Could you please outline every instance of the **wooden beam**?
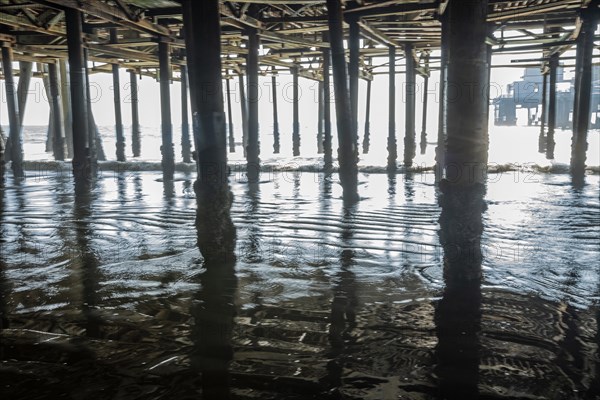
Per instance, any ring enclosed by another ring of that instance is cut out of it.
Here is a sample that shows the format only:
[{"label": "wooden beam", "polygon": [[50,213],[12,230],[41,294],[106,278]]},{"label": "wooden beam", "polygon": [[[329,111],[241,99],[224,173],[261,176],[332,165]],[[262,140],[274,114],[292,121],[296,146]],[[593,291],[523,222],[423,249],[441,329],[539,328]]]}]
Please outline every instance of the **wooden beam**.
[{"label": "wooden beam", "polygon": [[34,32],[53,35],[58,36],[66,36],[66,32],[64,28],[58,27],[51,27],[45,28],[34,24],[26,18],[21,17],[6,13],[0,12],[0,25],[5,25],[13,28],[20,29],[25,29]]},{"label": "wooden beam", "polygon": [[270,40],[279,43],[283,42],[293,44],[309,47],[321,48],[325,48],[329,47],[329,43],[323,42],[319,42],[291,36],[279,34],[279,33],[271,31],[263,31],[259,34],[262,39]]},{"label": "wooden beam", "polygon": [[368,38],[384,45],[398,47],[399,45],[398,43],[386,34],[378,29],[372,26],[365,20],[358,21],[358,25],[362,28],[363,36],[368,36]]},{"label": "wooden beam", "polygon": [[362,7],[347,9],[344,14],[353,14],[361,17],[370,16],[370,17],[392,15],[397,16],[403,14],[426,11],[433,11],[437,8],[435,3],[427,3],[423,4],[417,3],[411,3],[405,4],[395,0],[396,5],[382,5],[390,2],[377,3]]},{"label": "wooden beam", "polygon": [[488,14],[487,22],[491,22],[516,19],[516,17],[533,16],[531,15],[545,14],[551,11],[571,9],[578,9],[581,5],[581,0],[565,0],[557,3],[553,3],[534,5],[529,5],[525,8],[511,9]]},{"label": "wooden beam", "polygon": [[112,7],[107,4],[97,0],[35,0],[39,3],[58,8],[59,9],[67,8],[74,9],[92,16],[130,28],[138,31],[152,34],[156,34],[164,36],[172,36],[168,28],[142,19],[138,20],[131,20],[119,7]]}]

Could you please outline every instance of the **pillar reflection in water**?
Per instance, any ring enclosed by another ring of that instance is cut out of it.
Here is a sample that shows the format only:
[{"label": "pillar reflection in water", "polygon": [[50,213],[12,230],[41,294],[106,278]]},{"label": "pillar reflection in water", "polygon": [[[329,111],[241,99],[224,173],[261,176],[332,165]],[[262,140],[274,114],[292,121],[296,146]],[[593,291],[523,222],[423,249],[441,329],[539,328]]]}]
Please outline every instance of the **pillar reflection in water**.
[{"label": "pillar reflection in water", "polygon": [[191,311],[194,321],[192,332],[193,350],[191,355],[194,368],[201,373],[203,398],[221,400],[230,398],[229,388],[230,384],[229,365],[233,357],[233,350],[231,342],[235,313],[234,298],[237,287],[235,268],[236,258],[235,253],[236,231],[230,216],[232,197],[228,184],[204,183],[197,181],[195,187],[197,198],[197,210],[196,223],[198,238],[198,246],[203,258],[204,270],[200,277],[201,290],[196,294]]},{"label": "pillar reflection in water", "polygon": [[76,183],[73,213],[76,233],[76,247],[75,252],[77,256],[75,261],[80,273],[83,294],[82,301],[82,311],[85,322],[86,336],[96,338],[101,337],[101,321],[96,309],[100,301],[99,291],[100,287],[100,274],[98,270],[99,262],[92,247],[91,240],[93,233],[91,225],[92,215],[92,207],[94,195],[91,187],[85,183]]},{"label": "pillar reflection in water", "polygon": [[342,250],[340,256],[340,268],[335,277],[333,288],[333,298],[331,308],[329,335],[329,341],[331,348],[329,356],[330,360],[327,365],[327,383],[332,390],[333,398],[341,397],[339,390],[343,385],[342,378],[344,371],[344,366],[347,355],[347,347],[351,345],[353,340],[351,334],[352,330],[356,328],[356,310],[358,301],[356,291],[356,276],[352,269],[355,263],[354,236],[354,216],[357,210],[355,205],[345,205],[342,226],[341,238]]},{"label": "pillar reflection in water", "polygon": [[[592,399],[594,395],[600,393],[600,344],[596,349],[596,355],[595,370],[596,372],[595,377],[590,385],[587,398]],[[598,307],[596,311],[596,343],[600,343],[600,307]],[[597,296],[600,296],[600,287],[597,292]]]},{"label": "pillar reflection in water", "polygon": [[[5,236],[4,227],[5,225],[3,221],[4,216],[4,192],[3,189],[0,193],[0,330],[9,328],[8,310],[9,287],[5,273],[6,269],[5,258]],[[0,359],[3,359],[2,348],[0,346]]]},{"label": "pillar reflection in water", "polygon": [[242,249],[244,261],[254,263],[262,262],[264,255],[261,246],[261,232],[258,214],[260,198],[260,187],[258,183],[250,181],[249,180],[245,197],[246,200],[244,210],[245,217],[249,223],[247,242]]},{"label": "pillar reflection in water", "polygon": [[481,328],[481,305],[482,301],[481,286],[482,275],[481,268],[482,261],[481,236],[483,231],[482,214],[485,210],[485,204],[483,200],[485,189],[482,184],[468,185],[453,185],[444,180],[440,184],[440,204],[442,208],[439,234],[444,253],[444,273],[445,289],[435,311],[435,320],[438,343],[435,350],[437,361],[435,369],[440,397],[446,399],[472,399],[478,396],[480,346],[479,335]]}]

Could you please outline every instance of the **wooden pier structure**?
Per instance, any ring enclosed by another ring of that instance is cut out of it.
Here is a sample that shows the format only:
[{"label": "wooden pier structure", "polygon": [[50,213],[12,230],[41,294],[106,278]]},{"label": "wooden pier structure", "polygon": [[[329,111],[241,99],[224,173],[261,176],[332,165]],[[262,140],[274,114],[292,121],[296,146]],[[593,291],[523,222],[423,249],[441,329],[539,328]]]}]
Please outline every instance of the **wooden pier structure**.
[{"label": "wooden pier structure", "polygon": [[[293,153],[299,156],[301,137],[297,94],[299,79],[320,80],[321,99],[329,99],[335,91],[334,110],[326,100],[319,107],[319,152],[323,152],[326,168],[338,156],[341,182],[351,197],[356,190],[359,143],[363,140],[363,152],[369,152],[369,120],[360,139],[357,117],[358,104],[370,101],[370,91],[360,93],[358,79],[370,81],[380,74],[389,74],[388,170],[399,169],[396,132],[401,125],[396,121],[395,74],[406,74],[405,94],[404,149],[402,164],[410,168],[416,153],[416,80],[427,82],[432,71],[441,75],[440,123],[437,134],[437,158],[443,177],[460,182],[468,177],[479,182],[487,165],[489,86],[491,57],[496,52],[515,56],[514,67],[538,65],[550,87],[543,91],[549,102],[543,105],[544,122],[539,143],[553,159],[556,112],[556,71],[566,50],[577,49],[572,158],[572,172],[581,174],[585,168],[590,108],[593,51],[597,48],[598,0],[273,0],[203,1],[135,0],[1,0],[0,5],[0,40],[10,127],[7,143],[2,145],[2,158],[11,163],[15,176],[23,176],[22,122],[25,111],[27,86],[31,76],[45,77],[49,85],[53,150],[56,160],[72,159],[75,176],[84,178],[93,174],[101,151],[89,101],[89,73],[113,73],[115,88],[120,88],[119,69],[129,70],[131,89],[135,92],[140,74],[160,80],[161,98],[163,172],[166,179],[173,179],[175,154],[170,105],[170,87],[173,80],[183,80],[182,103],[193,111],[191,125],[184,117],[181,150],[185,162],[192,161],[192,147],[200,178],[226,177],[227,151],[235,150],[231,112],[230,80],[237,78],[247,87],[242,105],[244,141],[249,179],[257,179],[260,172],[260,151],[258,75],[276,76],[286,72],[294,76]],[[132,138],[124,138],[120,92],[114,90],[116,159],[123,162],[128,141],[135,157],[140,155],[141,132],[137,93],[131,98]],[[338,153],[332,155],[331,136],[331,115],[337,116]],[[273,101],[275,154],[280,148],[277,102]],[[421,127],[421,144],[426,143],[427,128],[425,110]],[[537,60],[516,60],[531,52],[544,54]],[[464,173],[467,164],[474,169],[475,173]]]}]

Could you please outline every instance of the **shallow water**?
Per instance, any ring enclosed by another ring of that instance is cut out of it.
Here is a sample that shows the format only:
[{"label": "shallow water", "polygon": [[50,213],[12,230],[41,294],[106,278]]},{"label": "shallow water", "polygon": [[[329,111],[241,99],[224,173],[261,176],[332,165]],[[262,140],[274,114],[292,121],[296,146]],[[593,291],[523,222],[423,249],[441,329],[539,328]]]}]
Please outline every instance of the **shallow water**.
[{"label": "shallow water", "polygon": [[[490,125],[489,164],[494,165],[502,165],[511,164],[520,166],[566,164],[570,163],[572,130],[557,130],[555,134],[556,147],[554,161],[547,160],[544,154],[537,153],[538,147],[539,126],[521,126],[507,127]],[[277,155],[273,154],[273,137],[270,127],[261,128],[261,160],[267,164],[290,168],[322,162],[322,155],[317,155],[317,135],[310,126],[302,126],[301,157],[292,157],[292,145],[291,132],[286,132],[282,126],[281,139],[281,153]],[[360,154],[360,166],[364,168],[381,167],[385,168],[387,163],[387,128],[372,130],[370,154]],[[47,127],[26,127],[24,133],[25,159],[37,161],[52,160],[52,155],[45,151]],[[156,162],[160,161],[161,132],[159,127],[142,127],[142,148],[141,157],[134,160]],[[437,133],[433,129],[427,136],[428,145],[424,154],[418,152],[413,163],[421,167],[429,167],[435,165],[435,152]],[[600,167],[600,131],[591,129],[588,136],[589,148],[587,156],[587,165],[596,168]],[[116,160],[115,151],[115,136],[113,127],[100,127],[104,149],[108,160]],[[228,155],[230,162],[234,164],[245,164],[241,141],[241,133],[236,131],[236,152]],[[175,155],[177,161],[181,161],[181,130],[176,126],[174,130]],[[127,160],[132,161],[130,131],[125,128]],[[404,146],[401,129],[398,129],[398,154],[402,154]],[[337,149],[337,137],[333,134],[333,149]]]},{"label": "shallow water", "polygon": [[[203,398],[282,399],[429,399],[490,398],[595,399],[600,393],[599,314],[600,290],[600,183],[597,175],[588,175],[583,189],[572,185],[569,175],[509,172],[490,176],[482,212],[468,211],[444,224],[432,173],[402,175],[360,174],[360,203],[345,206],[336,175],[292,172],[265,174],[258,185],[232,179],[233,203],[230,216],[237,231],[234,255],[205,263],[196,243],[206,232],[207,222],[195,226],[196,206],[192,175],[178,174],[173,184],[162,184],[160,172],[132,172],[125,174],[103,174],[88,194],[76,194],[70,177],[48,173],[16,184],[9,178],[1,195],[0,309],[2,313],[0,381],[6,398],[145,399]],[[449,270],[466,266],[482,271],[481,281],[453,277]],[[453,253],[451,244],[469,242],[469,254]],[[205,238],[212,245],[224,241],[216,230]]]}]

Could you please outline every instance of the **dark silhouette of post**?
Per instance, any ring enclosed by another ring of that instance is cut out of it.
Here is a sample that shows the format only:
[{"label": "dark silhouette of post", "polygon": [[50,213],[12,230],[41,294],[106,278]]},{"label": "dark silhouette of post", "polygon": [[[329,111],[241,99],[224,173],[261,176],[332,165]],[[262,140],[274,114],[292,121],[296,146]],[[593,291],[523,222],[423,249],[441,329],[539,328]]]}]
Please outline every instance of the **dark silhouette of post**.
[{"label": "dark silhouette of post", "polygon": [[2,46],[2,60],[6,91],[7,101],[7,105],[9,116],[10,131],[9,132],[9,143],[8,158],[11,162],[13,173],[16,178],[24,177],[23,164],[22,124],[20,118],[18,96],[12,67],[13,61],[13,48],[8,46]]},{"label": "dark silhouette of post", "polygon": [[260,161],[259,157],[260,153],[259,132],[259,84],[258,80],[259,64],[258,58],[259,56],[259,40],[257,31],[254,27],[247,30],[248,38],[247,76],[248,127],[247,168],[248,179],[253,182],[258,181],[260,170]]},{"label": "dark silhouette of post", "polygon": [[397,151],[396,128],[395,120],[396,116],[396,75],[396,50],[394,46],[389,46],[388,53],[389,60],[388,63],[389,73],[388,72],[389,81],[388,85],[389,93],[388,129],[387,147],[388,153],[388,159],[387,168],[389,172],[394,172],[397,168]]},{"label": "dark silhouette of post", "polygon": [[231,341],[233,333],[235,309],[234,300],[237,282],[235,274],[235,254],[236,232],[230,214],[232,198],[227,179],[227,144],[221,70],[221,48],[219,0],[183,0],[183,9],[186,38],[194,38],[186,41],[192,112],[195,117],[193,127],[195,148],[197,152],[198,178],[194,186],[197,199],[197,213],[196,217],[197,241],[205,270],[200,277],[201,290],[197,295],[190,312],[195,322],[191,330],[192,350],[190,356],[193,368],[202,375],[202,394],[205,399],[231,399],[229,365],[233,358],[233,347]]},{"label": "dark silhouette of post", "polygon": [[159,71],[160,87],[161,109],[162,131],[162,147],[161,145],[162,160],[163,178],[166,180],[172,180],[174,175],[175,167],[175,163],[173,139],[172,129],[171,106],[170,96],[171,74],[170,44],[161,40],[159,43]]},{"label": "dark silhouette of post", "polygon": [[[123,162],[126,161],[125,152],[125,139],[122,118],[121,95],[121,88],[119,72],[119,64],[112,64],[113,86],[114,101],[115,115],[116,141],[116,153],[117,161]],[[110,28],[110,40],[111,44],[117,44],[118,42],[117,28]]]},{"label": "dark silhouette of post", "polygon": [[542,92],[541,108],[540,125],[540,130],[538,142],[538,153],[545,153],[546,136],[545,134],[547,115],[547,107],[548,77],[548,73],[545,71],[543,71]]},{"label": "dark silhouette of post", "polygon": [[247,157],[248,135],[248,104],[247,102],[244,78],[243,74],[239,74],[240,96],[240,100],[242,123],[242,129],[243,135],[242,139],[243,151],[244,157]]},{"label": "dark silhouette of post", "polygon": [[273,146],[274,150],[274,154],[280,154],[280,134],[279,130],[278,109],[277,83],[277,78],[275,66],[272,69],[273,72],[271,77],[272,89],[273,114],[273,138],[274,142]]},{"label": "dark silhouette of post", "polygon": [[139,95],[138,88],[137,75],[134,70],[130,70],[130,79],[131,101],[132,125],[132,147],[133,157],[140,157],[141,153],[141,133],[139,115]]},{"label": "dark silhouette of post", "polygon": [[355,145],[358,149],[358,109],[359,75],[360,40],[360,28],[358,24],[358,18],[354,16],[351,16],[347,18],[349,25],[349,36],[348,40],[349,54],[349,62],[348,66],[349,84],[353,130]]},{"label": "dark silhouette of post", "polygon": [[488,142],[486,137],[488,109],[487,88],[489,74],[488,57],[488,49],[486,44],[487,30],[486,18],[488,1],[484,0],[475,5],[470,2],[450,2],[446,11],[449,15],[448,26],[448,49],[446,108],[446,118],[447,132],[445,166],[445,176],[453,185],[467,186],[482,182],[486,179]]},{"label": "dark silhouette of post", "polygon": [[[323,51],[323,97],[324,102],[323,107],[323,115],[324,119],[323,123],[324,131],[324,140],[323,144],[324,152],[324,165],[326,172],[331,169],[333,159],[332,150],[332,139],[331,116],[331,77],[330,73],[331,57],[331,53],[329,48],[324,48]],[[323,41],[328,43],[329,37],[326,32],[323,35]]]},{"label": "dark silhouette of post", "polygon": [[83,44],[82,19],[82,15],[80,11],[70,8],[65,8],[65,15],[67,30],[67,38],[69,58],[69,67],[71,102],[72,130],[73,134],[73,171],[76,180],[87,180],[92,174],[89,150],[89,138],[88,103],[86,87],[86,69]]},{"label": "dark silhouette of post", "polygon": [[598,22],[598,12],[597,7],[600,2],[595,0],[586,9],[582,11],[582,28],[578,38],[577,51],[580,62],[576,72],[578,79],[576,79],[575,98],[575,103],[573,121],[573,132],[571,166],[571,172],[575,175],[583,175],[585,172],[586,154],[588,146],[587,137],[590,121],[592,85],[592,59],[594,47],[594,34],[597,28]]},{"label": "dark silhouette of post", "polygon": [[423,100],[422,121],[422,125],[420,143],[420,148],[421,154],[425,154],[427,146],[427,122],[428,106],[429,72],[429,54],[424,55],[424,62],[426,73],[423,77]]},{"label": "dark silhouette of post", "polygon": [[86,65],[85,72],[86,92],[88,115],[88,151],[90,159],[92,175],[96,175],[98,167],[97,168],[98,161],[106,161],[106,157],[104,152],[99,130],[96,124],[92,108],[92,102],[90,85],[89,68],[87,68],[88,62],[88,49],[84,47],[84,64]]},{"label": "dark silhouette of post", "polygon": [[554,137],[556,125],[557,97],[556,93],[557,75],[557,70],[559,63],[559,57],[558,53],[551,54],[549,65],[550,69],[549,78],[549,93],[548,116],[548,130],[546,140],[546,159],[554,159],[554,154],[555,144]]},{"label": "dark silhouette of post", "polygon": [[49,63],[48,67],[50,102],[55,116],[51,120],[53,127],[53,153],[56,160],[62,161],[65,159],[64,136],[62,105],[60,97],[60,90],[59,71],[56,63]]},{"label": "dark silhouette of post", "polygon": [[18,91],[18,95],[19,109],[21,129],[23,127],[28,95],[32,76],[33,74],[33,63],[25,61],[20,61],[19,64],[20,73],[19,71]]},{"label": "dark silhouette of post", "polygon": [[323,133],[324,126],[323,128],[324,116],[324,91],[323,82],[321,79],[318,83],[317,88],[318,93],[317,94],[318,111],[317,120],[318,118],[317,125],[317,153],[321,155],[324,151],[323,146]]},{"label": "dark silhouette of post", "polygon": [[[493,49],[492,45],[486,42],[487,72],[486,70],[485,91],[481,91],[484,96],[482,100],[485,102],[485,114],[484,137],[486,151],[485,152],[485,157],[484,161],[487,169],[487,166],[489,158],[488,150],[489,148],[489,134],[490,106],[491,79],[492,69],[492,63]],[[493,36],[496,26],[492,22],[487,24],[487,33],[488,37]]]},{"label": "dark silhouette of post", "polygon": [[226,81],[226,88],[227,106],[228,128],[228,132],[229,152],[234,154],[235,150],[235,145],[234,128],[232,110],[231,87],[230,83],[231,79],[227,78]]},{"label": "dark silhouette of post", "polygon": [[72,158],[74,154],[73,135],[73,121],[72,114],[71,95],[70,86],[71,88],[69,65],[67,60],[61,59],[59,62],[61,89],[61,97],[63,105],[64,119],[63,125],[65,130],[65,139],[67,152],[66,157],[68,158]]},{"label": "dark silhouette of post", "polygon": [[573,140],[577,131],[578,114],[580,109],[579,103],[580,97],[578,94],[578,88],[580,87],[582,75],[581,73],[583,65],[583,59],[584,53],[582,44],[585,31],[584,23],[586,22],[584,16],[583,10],[581,10],[580,15],[582,22],[581,29],[577,39],[575,62],[574,94],[574,99],[572,111],[572,124]]},{"label": "dark silhouette of post", "polygon": [[335,95],[339,149],[338,148],[339,172],[340,180],[342,185],[345,199],[349,201],[358,200],[357,185],[358,174],[357,165],[357,149],[353,134],[350,98],[347,82],[347,71],[345,57],[343,27],[343,14],[340,0],[327,0],[328,19]]},{"label": "dark silhouette of post", "polygon": [[363,142],[363,153],[368,155],[370,147],[370,125],[371,103],[372,79],[367,81],[366,101],[365,118],[365,122]]},{"label": "dark silhouette of post", "polygon": [[187,66],[183,65],[180,67],[181,81],[181,94],[182,116],[182,132],[181,136],[182,156],[184,163],[191,163],[191,147],[189,125],[189,118],[188,114],[189,110],[188,99],[188,77]]},{"label": "dark silhouette of post", "polygon": [[414,48],[412,44],[406,44],[404,48],[406,59],[405,107],[405,126],[404,149],[404,165],[408,167],[412,166],[416,151],[416,127],[415,123],[416,89],[416,63],[413,52]]},{"label": "dark silhouette of post", "polygon": [[293,156],[300,156],[300,134],[299,111],[299,84],[298,79],[299,67],[294,65],[291,69],[293,80],[293,100],[292,98],[293,106],[293,130],[292,134],[293,148]]},{"label": "dark silhouette of post", "polygon": [[446,135],[446,95],[447,75],[448,53],[448,40],[449,36],[448,31],[448,21],[447,14],[445,13],[439,17],[442,28],[440,77],[439,98],[438,97],[439,105],[438,128],[437,136],[436,157],[436,166],[435,170],[436,182],[439,182],[442,176],[445,163],[445,155],[446,149],[445,145]]},{"label": "dark silhouette of post", "polygon": [[85,75],[85,87],[88,117],[87,119],[88,123],[88,136],[87,140],[88,146],[88,154],[89,154],[91,173],[93,177],[96,174],[98,157],[95,136],[96,126],[93,116],[90,85],[89,68],[86,68],[89,64],[88,60],[89,50],[84,46],[84,55]]},{"label": "dark silhouette of post", "polygon": [[54,129],[54,125],[53,120],[55,117],[55,111],[51,100],[52,98],[50,91],[50,81],[48,72],[48,68],[46,64],[37,63],[37,67],[38,73],[42,73],[42,80],[45,92],[48,99],[49,111],[48,127],[47,132],[45,146],[45,151],[49,152],[53,151]]},{"label": "dark silhouette of post", "polygon": [[[206,207],[223,207],[230,204],[227,163],[227,143],[221,69],[221,48],[219,0],[193,1],[187,0],[182,2],[184,14],[185,37],[194,39],[186,41],[191,107],[192,113],[195,117],[193,127],[194,140],[198,170],[198,179],[195,185],[199,207],[202,203]],[[204,196],[214,196],[223,200],[213,204],[214,197],[209,197],[211,201],[203,203]],[[220,211],[215,211],[214,218],[220,218]],[[209,235],[218,236],[215,232],[211,231]]]}]

